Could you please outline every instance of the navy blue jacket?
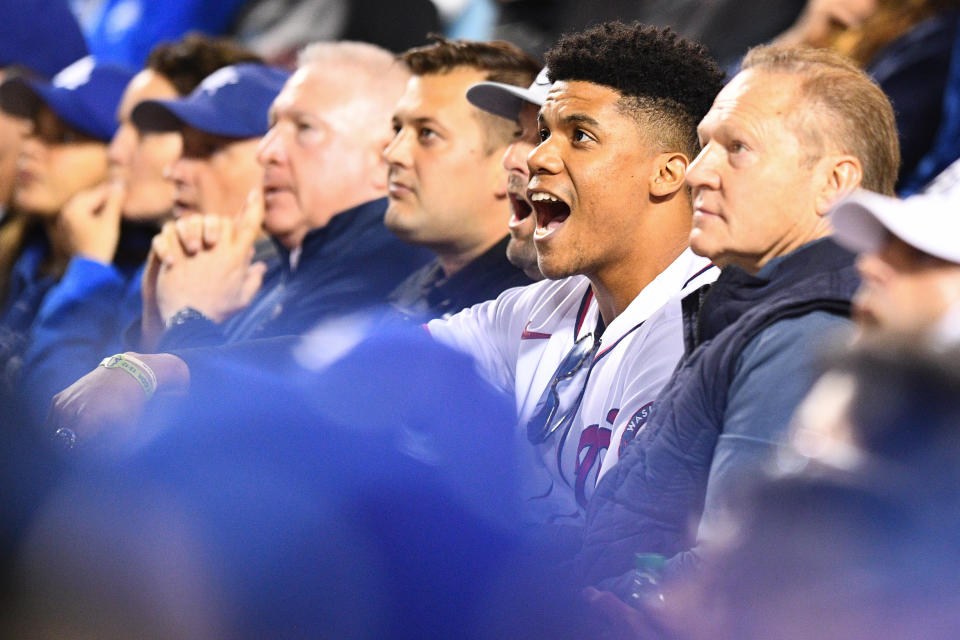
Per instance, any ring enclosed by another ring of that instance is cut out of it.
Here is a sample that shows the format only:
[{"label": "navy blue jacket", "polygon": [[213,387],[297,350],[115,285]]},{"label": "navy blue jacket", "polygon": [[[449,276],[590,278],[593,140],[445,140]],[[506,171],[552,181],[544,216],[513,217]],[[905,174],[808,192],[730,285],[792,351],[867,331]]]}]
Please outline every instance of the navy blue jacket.
[{"label": "navy blue jacket", "polygon": [[[625,450],[617,466],[603,477],[588,508],[584,543],[576,564],[581,578],[594,584],[631,570],[635,552],[656,552],[672,559],[666,571],[671,573],[696,560],[689,552],[695,545],[696,528],[706,505],[722,508],[745,483],[757,478],[785,430],[794,409],[814,381],[813,353],[825,330],[845,322],[858,281],[852,254],[823,238],[769,263],[754,276],[736,267],[727,267],[705,296],[689,336],[687,352],[655,405],[652,417]],[[626,581],[614,578],[603,585],[621,593]]]},{"label": "navy blue jacket", "polygon": [[325,227],[313,230],[306,235],[296,267],[291,268],[288,250],[278,245],[281,265],[264,284],[259,294],[247,308],[221,325],[201,319],[191,320],[168,330],[161,339],[156,351],[165,352],[188,348],[229,344],[252,339],[304,333],[324,318],[349,313],[384,303],[389,293],[405,278],[432,259],[431,252],[402,243],[382,224],[388,200],[379,198],[335,215]]}]

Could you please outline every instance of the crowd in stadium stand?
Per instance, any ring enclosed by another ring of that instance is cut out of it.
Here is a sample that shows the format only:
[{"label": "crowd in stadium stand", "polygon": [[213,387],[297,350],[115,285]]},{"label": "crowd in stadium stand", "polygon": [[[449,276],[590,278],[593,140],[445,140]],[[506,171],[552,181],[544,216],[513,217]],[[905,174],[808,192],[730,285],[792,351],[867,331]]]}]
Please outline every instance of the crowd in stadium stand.
[{"label": "crowd in stadium stand", "polygon": [[15,638],[271,638],[953,639],[960,631],[960,274],[960,0],[814,0],[773,3],[716,1],[382,0],[19,0],[0,3],[0,636]]}]

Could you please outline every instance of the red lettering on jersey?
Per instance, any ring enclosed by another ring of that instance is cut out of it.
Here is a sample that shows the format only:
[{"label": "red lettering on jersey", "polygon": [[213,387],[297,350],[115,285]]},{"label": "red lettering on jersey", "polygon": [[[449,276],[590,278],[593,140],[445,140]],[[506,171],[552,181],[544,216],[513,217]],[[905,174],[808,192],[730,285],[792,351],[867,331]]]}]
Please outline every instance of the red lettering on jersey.
[{"label": "red lettering on jersey", "polygon": [[587,505],[587,501],[585,493],[586,485],[592,470],[598,460],[601,453],[609,448],[611,437],[611,429],[594,424],[584,429],[581,434],[577,453],[575,475],[576,479],[575,486],[575,493],[578,504],[585,509]]}]

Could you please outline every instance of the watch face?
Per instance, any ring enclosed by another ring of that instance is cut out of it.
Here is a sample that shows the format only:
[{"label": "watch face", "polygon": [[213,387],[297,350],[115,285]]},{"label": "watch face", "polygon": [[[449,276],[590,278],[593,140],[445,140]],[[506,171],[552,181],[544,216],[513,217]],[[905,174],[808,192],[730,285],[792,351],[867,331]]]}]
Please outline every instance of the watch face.
[{"label": "watch face", "polygon": [[170,320],[170,326],[173,326],[186,323],[191,320],[198,319],[207,319],[202,313],[191,307],[185,307],[177,312]]}]

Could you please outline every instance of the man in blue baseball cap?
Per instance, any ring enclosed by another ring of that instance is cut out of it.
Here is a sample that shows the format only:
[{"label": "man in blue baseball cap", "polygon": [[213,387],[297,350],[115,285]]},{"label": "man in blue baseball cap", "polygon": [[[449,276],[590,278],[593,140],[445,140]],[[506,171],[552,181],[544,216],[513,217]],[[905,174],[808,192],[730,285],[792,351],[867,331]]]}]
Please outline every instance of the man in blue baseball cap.
[{"label": "man in blue baseball cap", "polygon": [[289,75],[286,71],[261,64],[246,63],[225,67],[208,76],[189,96],[178,100],[148,100],[138,105],[131,114],[135,125],[143,131],[179,131],[184,141],[180,159],[173,165],[170,174],[176,188],[174,214],[179,217],[187,213],[214,213],[227,216],[239,214],[249,190],[260,182],[260,169],[256,161],[256,149],[260,139],[269,128],[267,115],[270,105]]},{"label": "man in blue baseball cap", "polygon": [[106,180],[108,176],[107,146],[116,128],[115,112],[123,90],[134,74],[122,67],[100,63],[91,57],[84,57],[65,68],[49,82],[35,78],[17,77],[0,84],[0,106],[5,112],[29,122],[18,160],[18,171],[14,194],[14,204],[29,219],[29,227],[11,276],[6,299],[0,308],[0,362],[9,372],[10,360],[23,350],[26,332],[33,321],[44,295],[60,277],[70,257],[70,250],[55,231],[59,213],[73,196]]},{"label": "man in blue baseball cap", "polygon": [[[182,137],[181,155],[168,172],[175,188],[173,213],[176,218],[184,218],[183,224],[191,224],[195,218],[189,214],[213,214],[230,218],[239,217],[250,191],[261,183],[262,171],[256,160],[258,143],[269,128],[268,109],[290,75],[284,70],[256,63],[243,63],[222,68],[210,75],[187,97],[176,100],[148,100],[137,105],[132,112],[132,121],[142,131],[178,131]],[[142,327],[143,347],[153,347],[165,328],[158,305],[156,281],[160,264],[154,263],[148,270],[144,291],[144,311]],[[252,263],[245,277],[250,278],[239,306],[245,306],[256,292],[266,271],[265,263],[258,259]],[[191,291],[178,288],[163,292],[176,297],[175,308],[200,306],[190,299]],[[258,257],[272,261],[272,244],[262,241],[258,243]]]}]

